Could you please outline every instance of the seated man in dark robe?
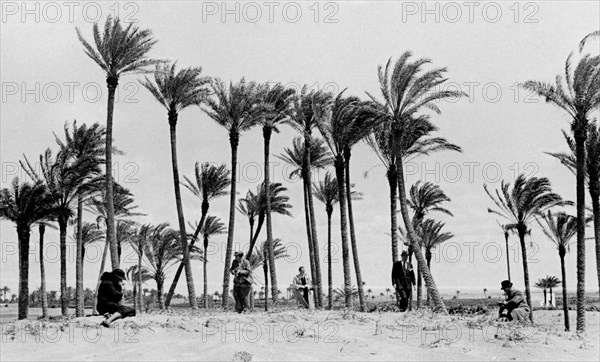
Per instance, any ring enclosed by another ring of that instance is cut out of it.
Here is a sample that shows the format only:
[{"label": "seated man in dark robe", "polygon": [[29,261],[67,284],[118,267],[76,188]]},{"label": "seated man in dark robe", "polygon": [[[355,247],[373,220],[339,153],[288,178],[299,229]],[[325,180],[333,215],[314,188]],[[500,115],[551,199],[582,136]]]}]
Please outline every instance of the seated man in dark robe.
[{"label": "seated man in dark robe", "polygon": [[101,278],[101,283],[98,290],[97,304],[96,308],[99,313],[104,315],[108,318],[100,324],[105,327],[109,327],[112,322],[118,319],[136,315],[135,309],[129,306],[126,306],[121,303],[123,296],[123,288],[124,280],[126,279],[124,271],[120,269],[116,269],[112,272],[105,272]]}]

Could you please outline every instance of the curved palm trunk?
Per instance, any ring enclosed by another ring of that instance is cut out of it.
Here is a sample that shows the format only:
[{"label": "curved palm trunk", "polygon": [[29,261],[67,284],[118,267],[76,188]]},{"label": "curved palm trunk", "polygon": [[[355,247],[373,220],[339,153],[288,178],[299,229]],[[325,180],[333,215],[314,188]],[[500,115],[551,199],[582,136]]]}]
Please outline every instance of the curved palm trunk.
[{"label": "curved palm trunk", "polygon": [[[252,233],[251,231],[250,238],[250,242],[248,251],[246,255],[246,260],[250,260],[254,246],[255,246],[265,221],[265,214],[260,214],[258,218],[258,221],[256,229],[252,237]],[[252,223],[251,228],[252,229],[253,228],[253,224]]]},{"label": "curved palm trunk", "polygon": [[576,183],[577,231],[577,315],[576,330],[581,332],[585,331],[585,179],[585,153],[586,129],[582,127],[583,129],[575,129],[576,157]]},{"label": "curved palm trunk", "polygon": [[335,165],[336,176],[338,184],[338,193],[340,212],[340,226],[341,230],[342,252],[344,276],[344,291],[345,307],[349,308],[352,307],[352,295],[351,282],[348,241],[347,224],[346,196],[345,187],[344,161],[341,156],[337,156],[334,163]]},{"label": "curved palm trunk", "polygon": [[350,231],[351,246],[356,275],[360,307],[360,311],[363,312],[366,310],[365,304],[364,291],[359,261],[354,223],[351,194],[350,171],[350,162],[351,154],[349,150],[345,150],[345,174],[346,194]]},{"label": "curved palm trunk", "polygon": [[94,294],[93,314],[96,315],[98,314],[96,307],[97,296],[99,287],[101,282],[101,277],[104,271],[110,242],[109,244],[108,238],[105,242],[105,245],[102,258],[98,276],[97,283]]},{"label": "curved palm trunk", "polygon": [[85,316],[84,305],[83,282],[83,251],[82,228],[83,200],[81,195],[78,195],[77,216],[77,234],[76,257],[76,317],[80,317]]},{"label": "curved palm trunk", "polygon": [[264,159],[265,177],[264,181],[266,204],[266,217],[267,239],[267,243],[266,247],[270,272],[271,284],[271,291],[273,303],[277,303],[278,297],[278,290],[276,272],[275,261],[273,247],[273,245],[271,211],[270,180],[269,160],[270,146],[270,141],[272,130],[270,127],[263,127],[264,151]]},{"label": "curved palm trunk", "polygon": [[595,243],[596,258],[596,262],[598,282],[599,294],[600,292],[600,186],[599,182],[597,182],[590,180],[589,191],[591,197],[594,223]]},{"label": "curved palm trunk", "polygon": [[68,309],[69,297],[67,294],[67,267],[66,262],[67,258],[66,251],[66,245],[67,223],[68,221],[66,217],[60,216],[58,219],[59,226],[60,240],[60,272],[61,278],[60,282],[61,298],[60,296],[61,304],[61,312],[62,316],[68,316]]},{"label": "curved palm trunk", "polygon": [[224,268],[222,296],[222,307],[227,310],[228,307],[229,286],[230,278],[230,274],[229,269],[231,265],[235,220],[235,211],[237,175],[237,150],[239,142],[239,134],[231,131],[229,136],[231,149],[231,163],[232,167],[231,176],[230,197],[229,216],[228,234],[225,259]]},{"label": "curved palm trunk", "polygon": [[107,77],[108,96],[107,109],[106,139],[105,142],[105,161],[106,170],[105,174],[106,186],[106,190],[105,199],[107,214],[106,224],[107,228],[107,240],[110,246],[111,261],[112,269],[116,269],[120,267],[120,262],[116,238],[116,231],[114,213],[114,196],[112,174],[112,149],[113,115],[115,99],[115,93],[118,83],[118,78],[111,77]]},{"label": "curved palm trunk", "polygon": [[529,276],[527,256],[525,239],[525,235],[526,231],[524,227],[518,227],[518,231],[520,242],[522,254],[523,264],[524,277],[526,300],[530,308],[530,320],[533,324],[533,306],[531,302],[531,296],[530,289]]},{"label": "curved palm trunk", "polygon": [[[169,290],[165,298],[165,308],[169,308],[171,300],[174,294],[179,280],[185,266],[185,263],[182,261],[179,265]],[[203,226],[208,212],[209,207],[209,203],[203,200],[202,205],[202,210],[201,219],[194,233],[188,249],[191,250],[194,245]]]},{"label": "curved palm trunk", "polygon": [[508,278],[509,282],[511,279],[510,271],[510,267],[509,248],[508,243],[509,237],[509,233],[505,231],[504,236],[505,236],[506,252],[507,264]]},{"label": "curved palm trunk", "polygon": [[327,210],[328,226],[328,306],[329,310],[333,310],[333,294],[332,271],[332,252],[331,223],[332,213],[333,209],[332,206],[327,206],[332,208]]},{"label": "curved palm trunk", "polygon": [[39,254],[40,260],[40,266],[41,288],[40,286],[41,291],[42,313],[42,318],[48,318],[48,303],[46,291],[46,278],[45,273],[44,250],[44,244],[45,224],[39,224],[39,234],[40,242],[39,240],[40,248]]},{"label": "curved palm trunk", "polygon": [[311,182],[312,178],[310,149],[312,145],[312,137],[310,131],[304,133],[305,141],[305,155],[304,162],[306,166],[306,173],[307,177],[306,181],[308,185],[307,196],[309,210],[313,253],[312,251],[315,268],[315,277],[312,279],[315,287],[315,300],[318,302],[314,304],[317,308],[321,308],[323,306],[322,285],[322,277],[320,263],[319,245],[318,241],[315,216]]},{"label": "curved palm trunk", "polygon": [[559,249],[559,254],[561,266],[562,286],[563,308],[565,331],[570,331],[569,309],[567,295],[566,271],[564,258],[565,258],[566,251],[564,247]]},{"label": "curved palm trunk", "polygon": [[207,255],[208,237],[205,236],[204,239],[204,245],[203,243],[204,248],[203,269],[203,281],[204,287],[203,291],[204,297],[204,308],[208,308],[208,289],[207,268]]},{"label": "curved palm trunk", "polygon": [[17,226],[17,230],[19,242],[19,289],[18,312],[18,318],[19,320],[28,318],[29,296],[29,288],[28,284],[29,268],[29,254],[30,232],[29,227],[25,227]]},{"label": "curved palm trunk", "polygon": [[427,293],[431,295],[431,300],[433,303],[433,310],[447,315],[447,310],[440,295],[434,280],[431,274],[417,242],[417,240],[408,211],[403,169],[403,163],[401,157],[398,157],[397,171],[398,175],[398,187],[400,202],[400,207],[403,219],[407,232],[408,237],[411,244],[411,248],[417,260],[418,267],[421,272],[427,288]]},{"label": "curved palm trunk", "polygon": [[[189,301],[190,305],[193,309],[197,309],[197,303],[190,260],[189,255],[190,253],[187,240],[187,236],[181,198],[179,176],[177,161],[176,138],[176,133],[177,113],[173,111],[169,111],[169,124],[170,128],[171,150],[172,159],[173,177],[175,192],[176,203],[178,218],[183,255],[183,261],[185,270]],[[161,292],[161,298],[160,303],[162,303],[162,290]]]}]

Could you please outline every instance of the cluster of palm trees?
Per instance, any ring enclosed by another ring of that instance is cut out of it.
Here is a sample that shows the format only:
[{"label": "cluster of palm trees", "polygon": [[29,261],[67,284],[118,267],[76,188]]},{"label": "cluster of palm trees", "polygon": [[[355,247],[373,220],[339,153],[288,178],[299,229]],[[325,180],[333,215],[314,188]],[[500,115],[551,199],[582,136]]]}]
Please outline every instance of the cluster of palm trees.
[{"label": "cluster of palm trees", "polygon": [[[311,275],[315,286],[315,306],[324,307],[320,251],[313,197],[324,203],[328,222],[328,307],[332,309],[334,294],[343,299],[345,307],[352,307],[354,294],[358,296],[360,310],[365,311],[366,302],[360,265],[353,202],[361,198],[361,194],[351,189],[350,168],[353,149],[360,142],[366,142],[385,166],[390,198],[390,229],[392,262],[398,260],[399,243],[401,239],[417,262],[419,285],[416,307],[421,307],[423,279],[431,308],[445,314],[446,309],[430,271],[433,248],[454,236],[443,230],[445,223],[425,218],[430,211],[453,215],[442,203],[451,201],[436,184],[416,182],[407,194],[403,165],[414,158],[445,150],[461,151],[460,147],[435,134],[438,130],[429,111],[441,115],[440,101],[464,96],[463,92],[440,90],[446,81],[446,68],[432,68],[430,59],[414,59],[409,51],[404,53],[393,63],[391,58],[378,69],[379,96],[367,94],[366,99],[304,87],[298,92],[279,83],[258,83],[244,79],[234,82],[203,76],[200,67],[177,69],[176,63],[150,58],[149,53],[156,42],[150,31],[109,17],[101,30],[98,24],[93,25],[93,42],[88,42],[78,28],[77,33],[87,55],[105,72],[108,92],[106,129],[98,125],[65,127],[65,141],[58,139],[59,151],[56,156],[48,149],[40,158],[41,174],[25,159],[23,165],[33,182],[13,181],[11,188],[3,189],[0,201],[0,217],[16,222],[19,241],[19,319],[27,316],[29,236],[32,225],[40,225],[40,244],[47,224],[58,223],[61,249],[61,309],[66,316],[66,232],[69,221],[76,221],[77,265],[77,316],[83,313],[83,258],[86,243],[104,241],[106,245],[100,274],[109,250],[112,269],[120,268],[123,243],[129,243],[137,253],[138,263],[127,270],[134,282],[134,291],[140,297],[143,282],[152,279],[156,282],[159,307],[168,307],[181,275],[185,271],[189,305],[195,309],[198,305],[190,260],[202,259],[204,268],[204,307],[208,305],[206,262],[209,239],[215,235],[227,233],[221,298],[224,309],[228,304],[236,211],[247,217],[250,225],[249,248],[246,255],[253,268],[264,267],[266,309],[269,284],[273,303],[277,303],[279,293],[275,260],[286,255],[281,240],[273,236],[273,213],[291,216],[286,187],[270,179],[270,141],[283,125],[291,126],[299,134],[279,158],[294,166],[292,173],[303,179],[304,210]],[[166,110],[169,130],[177,226],[174,230],[166,224],[138,225],[129,220],[135,213],[131,193],[112,180],[112,154],[119,152],[112,146],[115,93],[121,76],[137,73],[152,74],[140,82]],[[568,95],[560,84],[556,87],[534,82],[525,83],[525,87],[536,91],[570,112],[573,117],[574,155],[555,155],[577,171],[578,251],[583,248],[583,185],[587,176],[597,222],[598,158],[588,156],[599,148],[591,144],[596,126],[588,118],[599,102],[598,57],[585,56],[572,77],[567,66]],[[231,154],[230,168],[197,162],[194,178],[181,177],[177,157],[177,127],[180,111],[191,106],[199,106],[204,113],[227,131]],[[557,195],[552,193],[548,179],[519,177],[511,191],[506,183],[495,196],[486,189],[498,208],[494,212],[511,220],[510,229],[517,231],[525,255],[524,236],[529,231],[528,224],[538,215],[552,207],[567,204]],[[262,127],[264,158],[264,179],[255,192],[248,191],[245,198],[237,200],[237,160],[240,137],[254,127]],[[333,290],[331,255],[331,218],[335,205],[339,206],[344,285],[337,292]],[[181,184],[200,200],[199,223],[186,225],[181,194]],[[230,194],[228,225],[209,213],[211,200]],[[178,264],[178,269],[163,302],[167,266]],[[83,207],[97,215],[96,224],[83,223]],[[324,179],[311,183],[314,169],[329,169]],[[266,230],[266,241],[255,248],[263,224]],[[527,265],[524,257],[526,293],[530,301]],[[404,228],[397,221],[398,201]],[[352,268],[357,287],[352,287]],[[41,262],[42,284],[46,280]],[[201,239],[203,248],[194,246]],[[100,231],[102,221],[105,233]]]}]

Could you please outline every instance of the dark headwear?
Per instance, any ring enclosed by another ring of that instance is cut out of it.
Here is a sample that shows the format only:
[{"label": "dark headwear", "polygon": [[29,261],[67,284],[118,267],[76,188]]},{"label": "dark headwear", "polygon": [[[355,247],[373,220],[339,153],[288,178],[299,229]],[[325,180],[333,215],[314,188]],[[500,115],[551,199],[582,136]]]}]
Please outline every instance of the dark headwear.
[{"label": "dark headwear", "polygon": [[501,282],[501,289],[512,287],[513,284],[508,280],[505,280]]},{"label": "dark headwear", "polygon": [[405,256],[404,255],[408,256],[408,252],[405,250],[403,250],[401,254],[401,256]]},{"label": "dark headwear", "polygon": [[126,280],[126,277],[124,271],[121,269],[114,269],[113,271],[113,275],[117,278],[121,280]]},{"label": "dark headwear", "polygon": [[239,251],[240,252],[236,252],[235,255],[236,256],[242,256],[245,254],[243,252]]}]

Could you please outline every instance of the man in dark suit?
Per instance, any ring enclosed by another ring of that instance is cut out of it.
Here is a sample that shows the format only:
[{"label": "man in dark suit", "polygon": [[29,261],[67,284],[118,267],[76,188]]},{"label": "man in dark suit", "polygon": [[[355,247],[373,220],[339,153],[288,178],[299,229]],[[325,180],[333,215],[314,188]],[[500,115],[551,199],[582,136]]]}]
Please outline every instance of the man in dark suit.
[{"label": "man in dark suit", "polygon": [[407,250],[401,253],[401,261],[398,261],[393,264],[392,275],[392,283],[396,291],[400,298],[399,305],[400,311],[403,312],[409,307],[409,303],[412,297],[412,289],[415,282],[415,275],[411,264],[407,262],[408,256]]}]

